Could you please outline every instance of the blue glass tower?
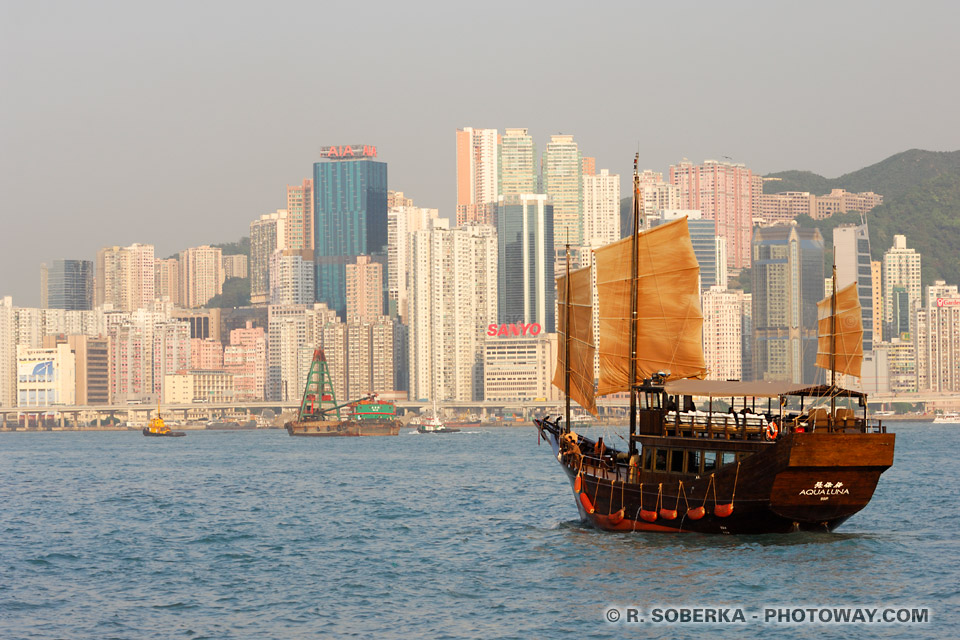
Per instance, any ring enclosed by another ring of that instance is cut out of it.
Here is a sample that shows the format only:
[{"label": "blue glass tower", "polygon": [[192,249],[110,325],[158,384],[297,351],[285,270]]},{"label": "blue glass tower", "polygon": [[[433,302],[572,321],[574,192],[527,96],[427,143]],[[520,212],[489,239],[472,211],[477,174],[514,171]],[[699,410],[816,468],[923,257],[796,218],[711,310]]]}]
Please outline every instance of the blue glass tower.
[{"label": "blue glass tower", "polygon": [[346,311],[346,289],[345,266],[361,255],[369,255],[384,265],[384,283],[386,281],[387,213],[387,164],[373,159],[376,153],[375,147],[363,146],[321,148],[328,161],[314,163],[314,216],[317,301],[325,303],[343,317]]},{"label": "blue glass tower", "polygon": [[54,309],[77,310],[89,310],[93,308],[94,289],[93,284],[93,277],[94,267],[93,262],[86,260],[62,260],[58,259],[53,261],[52,267],[48,270],[47,292],[48,308]]},{"label": "blue glass tower", "polygon": [[554,332],[554,317],[556,294],[554,275],[554,227],[553,206],[545,195],[501,195],[497,209],[498,253],[498,322],[503,323],[539,323],[545,332]]}]

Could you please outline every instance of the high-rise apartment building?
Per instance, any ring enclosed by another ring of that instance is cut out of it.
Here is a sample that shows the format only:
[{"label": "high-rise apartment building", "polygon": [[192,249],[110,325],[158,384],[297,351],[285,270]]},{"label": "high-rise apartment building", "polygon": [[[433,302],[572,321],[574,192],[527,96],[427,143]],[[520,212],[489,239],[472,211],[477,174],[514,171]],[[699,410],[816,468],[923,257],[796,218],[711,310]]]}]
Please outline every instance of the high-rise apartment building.
[{"label": "high-rise apartment building", "polygon": [[[659,212],[663,210],[677,210],[682,208],[680,204],[680,188],[676,185],[663,181],[663,173],[645,170],[638,175],[638,196],[640,207],[640,220],[641,228],[652,226],[652,221],[660,217]],[[621,236],[625,237],[632,232],[632,207],[624,211],[621,220]]]},{"label": "high-rise apartment building", "polygon": [[11,296],[2,296],[0,300],[0,407],[13,407],[16,403],[16,324],[13,304]]},{"label": "high-rise apartment building", "polygon": [[847,225],[833,229],[833,240],[837,273],[836,289],[841,289],[856,282],[862,312],[863,332],[863,350],[867,359],[873,348],[873,281],[869,235],[867,224],[857,225]]},{"label": "high-rise apartment building", "polygon": [[225,278],[237,278],[246,279],[248,276],[248,259],[246,255],[240,254],[222,255],[222,265]]},{"label": "high-rise apartment building", "polygon": [[430,229],[417,231],[413,235],[411,256],[410,323],[409,345],[410,357],[410,395],[411,399],[464,400],[478,400],[483,392],[482,347],[487,325],[495,321],[497,314],[497,242],[495,230],[488,225],[468,225],[450,230],[445,219],[433,220]]},{"label": "high-rise apartment building", "polygon": [[849,193],[842,189],[833,189],[829,195],[819,196],[806,192],[782,192],[770,194],[761,193],[754,214],[768,224],[792,220],[799,216],[807,216],[817,220],[825,219],[837,213],[845,213],[851,211],[865,213],[882,203],[883,197],[872,192],[858,193]]},{"label": "high-rise apartment building", "polygon": [[292,305],[288,306],[270,305],[267,342],[267,397],[271,400],[294,400],[301,397],[303,389],[301,385],[301,347],[306,344],[307,326],[307,308],[302,305]]},{"label": "high-rise apartment building", "polygon": [[198,308],[203,306],[213,297],[222,294],[225,277],[222,266],[222,249],[205,245],[180,252],[179,257],[179,277],[181,297],[181,304],[188,308]]},{"label": "high-rise apartment building", "polygon": [[174,306],[180,306],[180,276],[179,261],[175,258],[157,259],[155,265],[155,294],[158,299],[167,298]]},{"label": "high-rise apartment building", "polygon": [[499,141],[499,163],[498,196],[506,196],[538,193],[537,167],[535,149],[533,139],[525,128],[507,128]]},{"label": "high-rise apartment building", "polygon": [[498,133],[496,129],[475,129],[468,127],[456,131],[457,191],[457,226],[469,223],[492,224],[491,211],[496,202],[498,194]]},{"label": "high-rise apartment building", "polygon": [[539,323],[544,332],[553,332],[555,308],[553,216],[553,207],[544,194],[500,196],[497,208],[498,278],[497,292],[498,322],[503,323]]},{"label": "high-rise apartment building", "polygon": [[582,156],[572,135],[553,135],[542,154],[541,175],[543,191],[548,196],[554,207],[554,247],[561,250],[565,245],[580,246],[584,245],[583,232],[583,189]]},{"label": "high-rise apartment building", "polygon": [[960,391],[960,294],[956,285],[948,285],[941,280],[926,288],[926,306],[917,312],[916,329],[914,340],[916,350],[918,387],[919,391],[952,392]]},{"label": "high-rise apartment building", "polygon": [[270,260],[275,251],[286,248],[286,234],[287,210],[279,210],[273,213],[264,215],[250,224],[250,257],[249,264],[251,305],[267,305],[270,300]]},{"label": "high-rise apartment building", "polygon": [[610,174],[607,169],[603,169],[598,173],[583,173],[583,245],[599,247],[620,239],[620,175]]},{"label": "high-rise apartment building", "polygon": [[890,326],[891,330],[888,335],[892,337],[899,337],[898,331],[903,327],[893,327],[895,305],[897,301],[894,291],[899,288],[906,296],[909,304],[908,317],[912,319],[916,317],[916,311],[921,308],[921,255],[911,248],[907,248],[905,235],[895,235],[893,245],[883,256],[883,321]]},{"label": "high-rise apartment building", "polygon": [[872,305],[874,323],[873,330],[873,337],[874,343],[881,342],[886,334],[883,328],[883,300],[882,277],[882,261],[871,261]]},{"label": "high-rise apartment building", "polygon": [[98,307],[107,304],[112,305],[113,309],[130,312],[150,306],[155,298],[155,258],[153,245],[135,243],[128,247],[107,247],[98,251],[96,263],[95,292],[95,303]]},{"label": "high-rise apartment building", "polygon": [[383,265],[371,261],[370,256],[358,256],[355,262],[346,265],[346,318],[349,323],[367,323],[375,321],[383,315],[382,283],[383,279]]},{"label": "high-rise apartment building", "polygon": [[93,308],[94,294],[94,283],[93,262],[86,260],[59,260],[52,261],[52,266],[47,269],[47,279],[46,304],[43,308],[73,310],[89,310]]},{"label": "high-rise apartment building", "polygon": [[387,215],[387,164],[376,160],[376,147],[356,145],[320,149],[327,161],[314,163],[315,225],[316,300],[325,303],[343,317],[346,311],[345,288],[345,267],[361,255],[370,255],[374,261],[386,263],[388,226]]},{"label": "high-rise apartment building", "polygon": [[685,159],[679,163],[670,167],[670,182],[680,188],[680,209],[701,209],[704,218],[714,220],[717,236],[725,238],[727,243],[728,267],[735,269],[751,267],[751,240],[754,205],[762,192],[762,178],[741,164],[723,163],[707,159],[702,165],[696,165]]},{"label": "high-rise apartment building", "polygon": [[285,227],[285,248],[297,250],[314,250],[314,237],[313,228],[314,218],[313,209],[314,205],[313,184],[313,179],[305,179],[302,185],[287,185],[287,219]]},{"label": "high-rise apartment building", "polygon": [[753,240],[752,295],[753,354],[752,373],[759,380],[783,380],[797,383],[817,381],[815,363],[817,349],[817,302],[823,298],[823,239],[818,230],[801,228],[790,225],[757,228]]},{"label": "high-rise apartment building", "polygon": [[224,348],[222,343],[218,340],[210,338],[205,339],[197,338],[189,338],[189,344],[190,360],[188,369],[201,369],[205,370],[222,369],[224,366]]},{"label": "high-rise apartment building", "polygon": [[230,330],[230,344],[224,348],[224,369],[233,375],[236,400],[259,401],[264,399],[267,376],[267,348],[266,333],[262,327],[253,327],[252,321],[247,321],[246,327]]},{"label": "high-rise apartment building", "polygon": [[704,357],[709,379],[720,380],[743,380],[742,353],[742,324],[744,301],[744,293],[738,290],[728,290],[722,286],[713,286],[702,292],[703,335]]},{"label": "high-rise apartment building", "polygon": [[402,192],[397,192],[398,196],[392,198],[393,203],[388,212],[388,314],[392,317],[398,316],[406,323],[408,319],[407,300],[409,266],[410,241],[412,232],[429,227],[429,221],[438,218],[438,210],[434,209],[415,207],[411,199],[404,198]]},{"label": "high-rise apartment building", "polygon": [[269,270],[270,304],[283,306],[294,305],[308,305],[314,303],[315,287],[315,272],[312,253],[308,250],[278,249],[270,257]]}]

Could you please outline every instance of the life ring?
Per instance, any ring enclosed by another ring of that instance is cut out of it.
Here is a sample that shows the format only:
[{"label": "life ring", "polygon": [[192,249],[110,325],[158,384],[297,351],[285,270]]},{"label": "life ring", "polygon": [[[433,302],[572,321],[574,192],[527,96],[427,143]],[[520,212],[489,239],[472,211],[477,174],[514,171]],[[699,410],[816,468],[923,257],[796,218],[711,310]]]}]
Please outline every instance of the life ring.
[{"label": "life ring", "polygon": [[776,440],[779,434],[779,428],[775,421],[771,421],[766,427],[765,434],[768,440]]}]

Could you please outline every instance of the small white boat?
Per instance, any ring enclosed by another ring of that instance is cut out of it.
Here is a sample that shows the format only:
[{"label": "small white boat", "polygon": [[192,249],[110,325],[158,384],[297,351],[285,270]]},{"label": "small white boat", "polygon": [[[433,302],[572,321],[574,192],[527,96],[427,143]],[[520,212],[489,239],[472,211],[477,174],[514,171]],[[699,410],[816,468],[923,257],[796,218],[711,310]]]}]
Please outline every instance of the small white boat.
[{"label": "small white boat", "polygon": [[943,424],[960,424],[960,412],[956,411],[949,411],[937,414],[932,423]]}]

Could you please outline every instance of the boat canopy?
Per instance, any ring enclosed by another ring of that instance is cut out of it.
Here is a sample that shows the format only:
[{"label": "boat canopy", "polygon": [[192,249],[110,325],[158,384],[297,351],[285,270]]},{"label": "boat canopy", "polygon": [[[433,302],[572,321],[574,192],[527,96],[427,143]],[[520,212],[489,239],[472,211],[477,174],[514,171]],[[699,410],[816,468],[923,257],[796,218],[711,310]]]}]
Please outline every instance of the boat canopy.
[{"label": "boat canopy", "polygon": [[859,391],[826,385],[799,384],[781,381],[729,381],[686,379],[667,381],[664,388],[668,394],[710,397],[769,397],[792,396],[819,397],[866,397],[866,394]]}]

